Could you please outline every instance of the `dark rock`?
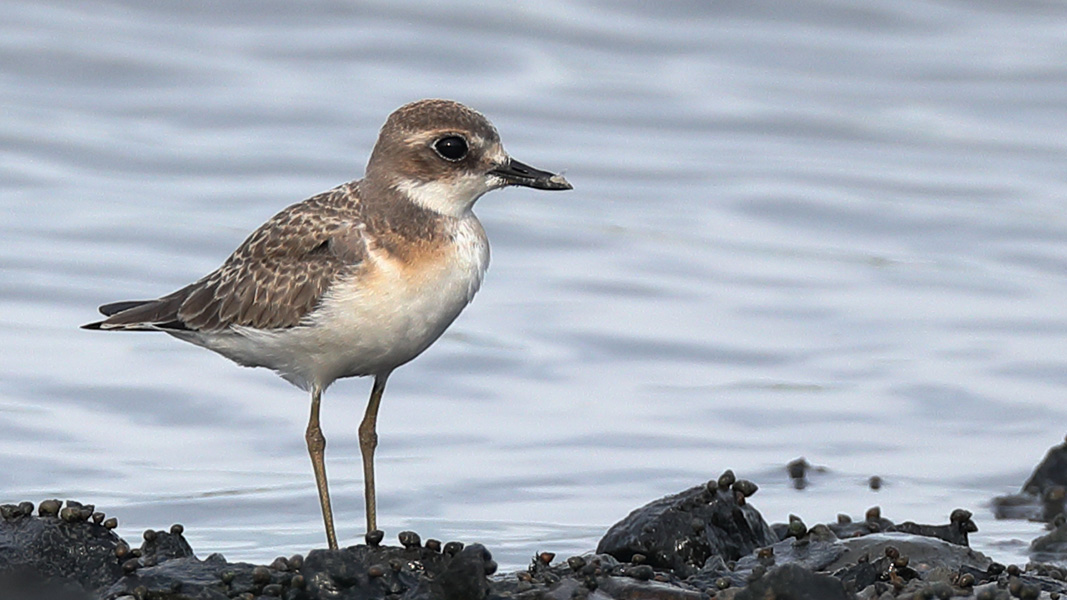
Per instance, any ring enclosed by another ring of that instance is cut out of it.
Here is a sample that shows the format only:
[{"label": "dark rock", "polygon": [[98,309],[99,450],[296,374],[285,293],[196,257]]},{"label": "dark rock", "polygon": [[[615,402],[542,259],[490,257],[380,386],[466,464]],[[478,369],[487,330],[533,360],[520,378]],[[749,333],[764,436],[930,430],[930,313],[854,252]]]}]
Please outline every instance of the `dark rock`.
[{"label": "dark rock", "polygon": [[718,587],[721,581],[728,581],[731,587],[744,587],[762,569],[766,569],[785,564],[793,564],[810,571],[821,571],[838,561],[849,551],[848,546],[839,540],[823,524],[812,528],[815,534],[802,539],[787,538],[770,547],[758,550],[736,561],[732,568],[728,567],[721,557],[714,557],[708,560],[701,570],[684,581],[698,589]]},{"label": "dark rock", "polygon": [[712,556],[706,563],[701,570],[686,579],[687,584],[698,589],[723,589],[727,587],[744,587],[751,574],[751,567],[755,566],[755,563],[748,564],[746,568],[739,570],[732,568],[719,556]]},{"label": "dark rock", "polygon": [[1018,577],[1025,582],[1037,587],[1044,591],[1052,593],[1057,593],[1061,595],[1067,594],[1067,582],[1065,582],[1065,575],[1064,566],[1060,564],[1031,563],[1027,565],[1026,573]]},{"label": "dark rock", "polygon": [[810,570],[819,571],[825,570],[840,559],[849,549],[848,545],[835,538],[825,539],[804,539],[798,540],[789,538],[771,546],[770,556],[762,559],[759,552],[743,557],[736,562],[733,571],[742,573],[753,570],[757,565],[772,566],[779,564],[796,564]]},{"label": "dark rock", "polygon": [[26,571],[11,571],[0,574],[0,597],[4,600],[95,600],[94,596],[85,590],[79,585],[70,581],[56,581],[43,578],[39,573]]},{"label": "dark rock", "polygon": [[163,561],[153,566],[142,567],[124,576],[107,589],[104,598],[116,598],[126,595],[137,596],[136,591],[141,588],[154,597],[178,599],[177,589],[186,597],[207,600],[227,598],[227,591],[242,592],[252,590],[252,565],[241,563],[228,563],[220,554],[214,554],[201,561],[192,556],[178,557]]},{"label": "dark rock", "polygon": [[996,519],[1013,519],[1040,520],[1043,508],[1037,495],[1023,493],[996,497],[992,501],[993,512]]},{"label": "dark rock", "polygon": [[431,587],[435,591],[441,591],[439,597],[448,600],[478,600],[486,597],[489,589],[488,575],[494,573],[496,569],[496,565],[487,549],[480,544],[471,544],[455,555],[441,574],[436,579]]},{"label": "dark rock", "polygon": [[808,483],[806,476],[807,472],[811,467],[804,457],[800,457],[790,462],[786,465],[787,472],[794,488],[799,490],[807,487]]},{"label": "dark rock", "polygon": [[994,514],[999,518],[1039,520],[1052,523],[1063,516],[1067,505],[1067,443],[1050,448],[1043,460],[1035,469],[1023,485],[1019,494],[998,497],[993,499]]},{"label": "dark rock", "polygon": [[171,532],[154,531],[151,536],[146,536],[141,548],[141,563],[146,566],[152,566],[174,558],[181,558],[194,557],[193,550],[183,536],[181,528],[172,528]]},{"label": "dark rock", "polygon": [[1032,541],[1030,547],[1030,553],[1031,559],[1040,562],[1061,562],[1067,559],[1067,524],[1061,524],[1048,534],[1037,538]]},{"label": "dark rock", "polygon": [[803,457],[799,457],[786,464],[786,470],[794,489],[801,490],[806,488],[810,483],[809,477],[813,474],[820,474],[828,472],[826,466],[816,466],[811,464]]},{"label": "dark rock", "polygon": [[957,509],[952,512],[949,525],[929,525],[906,522],[897,525],[882,516],[876,507],[869,510],[864,521],[854,522],[845,515],[839,515],[837,523],[827,525],[839,538],[843,539],[884,532],[900,532],[929,537],[935,537],[957,545],[968,546],[968,534],[978,530],[969,511],[962,509]]},{"label": "dark rock", "polygon": [[606,577],[599,581],[598,589],[605,598],[663,600],[701,600],[702,596],[700,592],[694,589],[684,588],[654,581],[642,581],[632,578],[614,577]]},{"label": "dark rock", "polygon": [[909,559],[907,564],[916,569],[921,573],[936,566],[942,566],[954,571],[959,571],[964,565],[983,572],[993,563],[988,557],[969,548],[950,543],[937,538],[914,535],[900,532],[874,534],[841,541],[846,551],[838,560],[825,566],[826,571],[835,571],[857,562],[860,557],[865,557],[869,560],[874,560],[887,555],[887,549],[892,548],[898,557],[905,556]]},{"label": "dark rock", "polygon": [[797,565],[785,565],[772,570],[736,595],[736,600],[763,600],[767,599],[794,600],[852,600],[840,581],[830,576],[811,572]]},{"label": "dark rock", "polygon": [[914,523],[910,521],[888,527],[885,531],[896,532],[911,533],[911,534],[937,538],[957,545],[968,546],[968,534],[977,531],[977,527],[971,518],[969,511],[965,520],[951,522],[946,525],[923,525]]},{"label": "dark rock", "polygon": [[[46,516],[34,516],[18,508],[18,515],[0,522],[0,574],[19,573],[22,579],[29,580],[35,577],[55,580],[57,586],[69,581],[84,591],[97,591],[106,587],[123,575],[122,564],[115,551],[122,540],[111,531],[102,526],[81,518],[64,520],[50,510],[55,507],[50,505],[44,511]],[[85,509],[81,504],[68,502],[67,514],[80,516]]]},{"label": "dark rock", "polygon": [[876,506],[869,510],[863,521],[854,522],[846,515],[838,515],[838,522],[827,525],[839,538],[843,539],[885,532],[900,532],[929,537],[935,537],[957,545],[968,546],[968,534],[978,530],[969,511],[962,509],[956,509],[951,513],[949,525],[927,525],[910,522],[895,524],[890,520],[883,517]]},{"label": "dark rock", "polygon": [[710,556],[719,555],[734,561],[758,548],[772,544],[778,539],[757,511],[748,504],[739,504],[738,494],[730,488],[736,480],[730,471],[718,479],[714,492],[709,485],[696,486],[680,493],[660,499],[634,511],[624,519],[609,529],[598,545],[597,553],[609,554],[626,563],[636,554],[644,555],[646,563],[656,568],[669,569],[684,577],[700,569]]},{"label": "dark rock", "polygon": [[428,548],[413,546],[405,548],[360,545],[340,550],[314,550],[303,559],[300,570],[309,598],[378,598],[391,595],[413,600],[417,598],[483,598],[488,590],[488,575],[495,572],[496,564],[487,550],[481,544],[472,544],[450,556]]},{"label": "dark rock", "polygon": [[[966,547],[967,534],[975,530],[969,511],[953,510],[948,525],[893,524],[874,507],[858,523],[843,515],[836,524],[807,526],[792,514],[787,525],[779,526],[780,542],[746,499],[758,488],[728,471],[715,480],[654,502],[634,512],[610,530],[600,542],[600,553],[557,560],[553,552],[539,552],[523,572],[490,578],[498,567],[483,545],[427,540],[424,546],[415,532],[400,533],[401,547],[381,546],[380,531],[367,537],[369,544],[274,559],[269,566],[227,562],[220,554],[197,560],[180,527],[147,531],[139,549],[116,537],[92,505],[44,503],[34,517],[32,503],[5,504],[0,521],[0,600],[324,600],[699,600],[805,599],[944,598],[1059,597],[1067,593],[1067,568],[1054,564],[1032,563],[1025,569],[997,564]],[[1060,515],[1058,529],[1034,543],[1034,557],[1045,551],[1056,559],[1067,543],[1067,526]]]},{"label": "dark rock", "polygon": [[839,580],[847,591],[855,593],[868,587],[879,581],[888,579],[887,573],[891,562],[883,558],[873,562],[869,561],[857,562],[834,572],[832,576]]},{"label": "dark rock", "polygon": [[786,523],[771,523],[770,526],[771,530],[774,535],[778,540],[782,540],[789,537],[789,525]]},{"label": "dark rock", "polygon": [[1054,487],[1067,487],[1067,442],[1048,449],[1045,457],[1022,486],[1022,491],[1030,495],[1043,495]]},{"label": "dark rock", "polygon": [[828,526],[838,538],[842,539],[886,531],[894,525],[893,522],[882,517],[878,507],[872,507],[867,513],[862,521],[854,521],[850,518],[844,515],[839,515],[837,523],[828,524]]}]

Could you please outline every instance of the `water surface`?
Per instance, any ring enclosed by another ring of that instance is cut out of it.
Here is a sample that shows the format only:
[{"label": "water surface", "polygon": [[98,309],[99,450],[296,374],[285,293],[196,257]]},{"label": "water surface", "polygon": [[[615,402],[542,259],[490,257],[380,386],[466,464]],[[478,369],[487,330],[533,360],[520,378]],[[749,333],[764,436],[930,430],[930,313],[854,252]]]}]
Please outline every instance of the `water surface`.
[{"label": "water surface", "polygon": [[[956,506],[976,512],[974,546],[1005,562],[1020,562],[1039,524],[993,521],[987,500],[1017,489],[1045,449],[1063,438],[1067,381],[1067,137],[1067,8],[1055,2],[806,2],[566,2],[515,4],[505,12],[490,3],[89,2],[3,2],[0,6],[0,441],[2,501],[75,497],[119,516],[124,536],[181,521],[197,551],[258,562],[324,545],[304,437],[307,397],[268,372],[238,368],[220,357],[161,335],[107,335],[79,330],[102,302],[167,294],[216,267],[247,233],[284,206],[360,175],[378,129],[391,109],[419,97],[454,97],[489,115],[514,157],[544,169],[564,170],[577,189],[562,195],[511,189],[486,196],[476,207],[493,243],[493,263],[481,293],[440,342],[391,378],[379,422],[379,521],[389,535],[414,528],[424,537],[485,542],[505,568],[518,568],[540,549],[567,555],[592,549],[605,528],[636,506],[732,469],[762,486],[752,502],[773,522],[797,513],[810,524],[879,505],[888,518],[944,523]],[[350,379],[330,388],[323,406],[328,468],[342,542],[358,541],[364,518],[356,431],[370,382]],[[799,455],[830,469],[802,493],[790,488],[783,465]],[[876,473],[887,482],[878,493],[864,483]]]}]

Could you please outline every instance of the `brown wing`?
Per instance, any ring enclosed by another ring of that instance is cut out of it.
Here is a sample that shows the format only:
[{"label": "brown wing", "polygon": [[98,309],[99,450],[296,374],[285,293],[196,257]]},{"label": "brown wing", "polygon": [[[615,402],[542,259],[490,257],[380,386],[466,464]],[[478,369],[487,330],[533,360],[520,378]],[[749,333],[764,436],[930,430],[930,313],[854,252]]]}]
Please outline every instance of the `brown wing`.
[{"label": "brown wing", "polygon": [[187,329],[199,331],[217,331],[235,325],[266,329],[294,327],[314,309],[335,278],[344,271],[355,268],[363,259],[366,251],[355,188],[345,185],[285,209],[259,228],[216,270],[195,283],[154,301],[115,303],[100,308],[121,308],[103,321],[85,326],[94,329]]}]

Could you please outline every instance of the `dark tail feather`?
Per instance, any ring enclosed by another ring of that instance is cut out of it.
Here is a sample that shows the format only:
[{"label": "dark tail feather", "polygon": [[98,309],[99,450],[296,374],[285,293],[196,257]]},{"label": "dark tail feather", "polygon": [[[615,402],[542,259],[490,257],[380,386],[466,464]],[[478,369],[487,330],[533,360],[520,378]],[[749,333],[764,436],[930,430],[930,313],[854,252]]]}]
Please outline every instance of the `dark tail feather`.
[{"label": "dark tail feather", "polygon": [[156,300],[125,301],[110,303],[99,307],[100,312],[109,318],[100,321],[83,325],[83,329],[98,330],[157,331],[163,329],[186,329],[178,316],[178,312],[188,293],[188,287]]},{"label": "dark tail feather", "polygon": [[155,302],[154,300],[140,300],[136,301],[123,301],[106,304],[99,307],[99,312],[103,315],[109,317],[123,311]]}]

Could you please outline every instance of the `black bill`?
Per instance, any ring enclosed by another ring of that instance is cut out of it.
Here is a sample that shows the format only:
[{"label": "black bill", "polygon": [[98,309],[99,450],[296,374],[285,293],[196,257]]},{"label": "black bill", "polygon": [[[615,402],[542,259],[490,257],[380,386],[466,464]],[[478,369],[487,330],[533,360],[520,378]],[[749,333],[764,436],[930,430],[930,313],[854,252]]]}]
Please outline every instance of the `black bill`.
[{"label": "black bill", "polygon": [[491,172],[505,180],[508,185],[517,185],[546,190],[570,190],[573,186],[561,175],[555,174],[537,169],[510,158],[507,163],[492,170]]}]

